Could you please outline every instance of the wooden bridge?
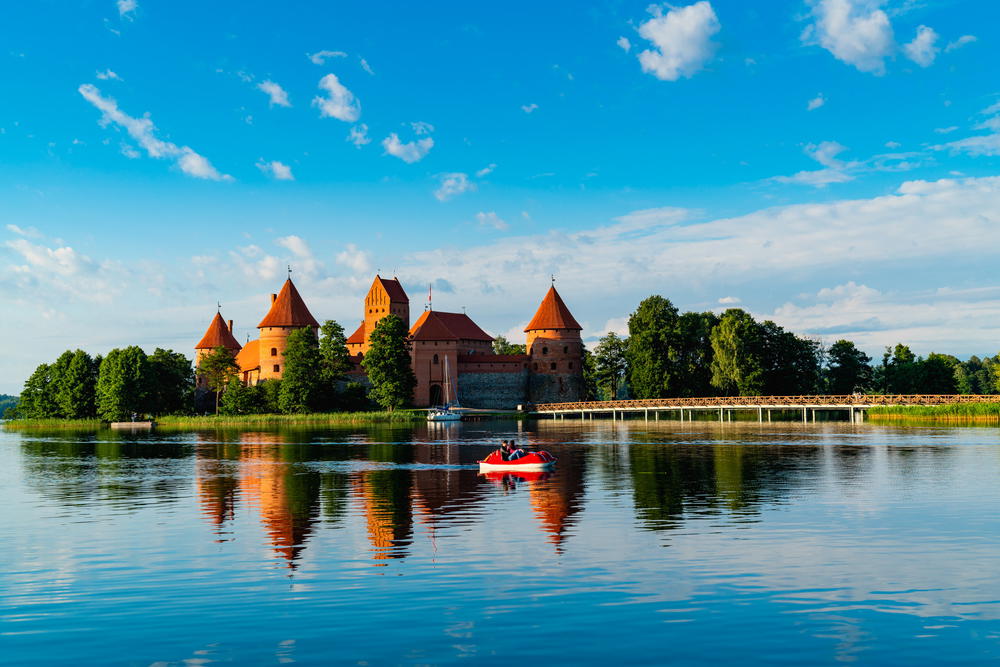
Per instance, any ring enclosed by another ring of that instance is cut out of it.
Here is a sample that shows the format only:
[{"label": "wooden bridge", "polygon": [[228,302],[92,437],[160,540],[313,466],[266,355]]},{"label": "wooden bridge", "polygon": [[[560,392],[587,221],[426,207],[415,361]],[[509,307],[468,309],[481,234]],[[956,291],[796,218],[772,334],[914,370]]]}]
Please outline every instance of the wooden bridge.
[{"label": "wooden bridge", "polygon": [[658,420],[664,412],[670,418],[678,417],[680,421],[691,421],[695,412],[718,411],[719,421],[732,421],[733,412],[756,414],[756,421],[771,421],[773,411],[801,413],[802,422],[816,421],[816,413],[822,411],[847,411],[850,423],[863,421],[865,409],[880,406],[927,406],[963,403],[1000,403],[1000,395],[913,394],[879,395],[843,395],[754,396],[648,399],[536,404],[532,412],[537,416],[552,415],[553,419],[565,419],[567,415],[587,419],[597,416],[609,416],[613,420],[641,414],[645,420]]}]

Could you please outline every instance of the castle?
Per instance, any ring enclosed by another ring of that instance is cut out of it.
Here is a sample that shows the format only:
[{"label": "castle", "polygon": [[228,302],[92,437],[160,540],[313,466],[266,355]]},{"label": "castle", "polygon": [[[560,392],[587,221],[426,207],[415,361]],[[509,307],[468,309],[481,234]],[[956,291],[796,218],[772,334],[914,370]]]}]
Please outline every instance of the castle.
[{"label": "castle", "polygon": [[[493,353],[493,338],[464,313],[439,312],[428,307],[410,327],[409,297],[398,280],[376,276],[366,296],[360,325],[345,342],[353,363],[349,379],[366,382],[361,362],[369,348],[371,334],[380,319],[394,314],[408,326],[412,365],[417,380],[412,403],[419,408],[443,404],[447,387],[451,398],[466,407],[506,409],[529,403],[576,401],[584,398],[582,329],[553,285],[545,295],[526,329],[526,354],[500,355]],[[243,383],[250,384],[282,377],[284,353],[288,335],[297,328],[309,327],[318,332],[319,325],[289,277],[277,294],[272,294],[269,311],[258,325],[259,338],[241,346],[232,334],[233,324],[217,313],[196,348],[196,366],[204,355],[220,345],[234,351]]]}]

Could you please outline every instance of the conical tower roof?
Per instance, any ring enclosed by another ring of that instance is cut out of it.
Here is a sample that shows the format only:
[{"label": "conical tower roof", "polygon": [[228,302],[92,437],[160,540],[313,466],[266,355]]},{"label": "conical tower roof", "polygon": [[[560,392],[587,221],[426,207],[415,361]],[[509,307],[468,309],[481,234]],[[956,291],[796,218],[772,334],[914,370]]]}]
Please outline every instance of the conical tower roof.
[{"label": "conical tower roof", "polygon": [[287,279],[264,319],[259,323],[258,328],[269,327],[304,327],[308,326],[319,327],[318,323],[312,315],[291,280]]},{"label": "conical tower roof", "polygon": [[541,303],[534,316],[524,331],[541,330],[553,330],[564,329],[581,331],[582,327],[575,319],[553,285],[551,286]]},{"label": "conical tower roof", "polygon": [[201,341],[195,347],[195,349],[213,349],[217,347],[222,346],[234,351],[238,352],[242,347],[234,337],[222,317],[221,313],[217,312]]}]

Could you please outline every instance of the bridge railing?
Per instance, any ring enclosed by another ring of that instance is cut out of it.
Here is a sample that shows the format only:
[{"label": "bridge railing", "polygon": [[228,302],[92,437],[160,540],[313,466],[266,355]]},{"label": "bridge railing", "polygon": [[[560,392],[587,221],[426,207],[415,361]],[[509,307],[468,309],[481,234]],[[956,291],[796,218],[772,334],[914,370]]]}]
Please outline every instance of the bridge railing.
[{"label": "bridge railing", "polygon": [[696,408],[725,407],[734,408],[826,406],[905,406],[942,405],[960,403],[1000,403],[1000,395],[914,394],[874,395],[854,395],[745,396],[724,396],[693,398],[671,398],[535,404],[535,412],[617,410],[691,407]]}]

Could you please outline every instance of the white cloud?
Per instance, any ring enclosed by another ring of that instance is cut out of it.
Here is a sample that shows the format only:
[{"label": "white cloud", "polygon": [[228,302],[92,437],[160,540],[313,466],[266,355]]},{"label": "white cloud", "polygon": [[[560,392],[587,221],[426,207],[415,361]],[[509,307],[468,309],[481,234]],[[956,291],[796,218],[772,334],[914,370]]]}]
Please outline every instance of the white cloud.
[{"label": "white cloud", "polygon": [[847,182],[853,180],[854,176],[848,173],[847,169],[857,166],[857,163],[846,163],[835,157],[847,149],[837,142],[825,141],[817,145],[811,144],[807,145],[804,150],[808,156],[826,168],[819,170],[801,171],[791,176],[780,176],[773,179],[778,182],[808,185],[820,188],[830,184]]},{"label": "white cloud", "polygon": [[347,53],[340,51],[322,50],[312,54],[306,54],[306,56],[314,65],[324,65],[327,59],[334,58],[342,58],[347,56]]},{"label": "white cloud", "polygon": [[938,34],[931,28],[922,25],[918,27],[916,35],[913,41],[903,46],[904,53],[908,58],[922,67],[928,67],[933,63],[940,50],[935,44],[938,38]]},{"label": "white cloud", "polygon": [[327,92],[326,97],[318,96],[313,99],[313,105],[319,107],[321,112],[321,117],[332,117],[347,122],[355,122],[361,117],[361,105],[350,90],[343,85],[335,74],[328,74],[320,80],[318,86]]},{"label": "white cloud", "polygon": [[434,196],[440,201],[444,202],[466,192],[475,190],[476,186],[468,177],[465,173],[448,173],[439,175],[440,181],[440,185],[434,192]]},{"label": "white cloud", "polygon": [[257,85],[257,88],[269,96],[269,105],[274,106],[291,107],[287,92],[278,84],[270,80],[267,80]]},{"label": "white cloud", "polygon": [[893,149],[895,149],[901,147],[901,143],[894,141],[889,141],[884,144],[886,148]]},{"label": "white cloud", "polygon": [[121,77],[116,73],[109,69],[104,70],[96,72],[95,76],[101,80],[113,80],[122,81]]},{"label": "white cloud", "polygon": [[78,91],[85,99],[102,112],[101,124],[104,126],[113,123],[124,129],[146,152],[150,157],[172,159],[183,172],[194,177],[213,180],[232,180],[232,177],[218,172],[208,160],[187,146],[181,146],[158,139],[155,135],[155,127],[148,115],[142,118],[132,117],[120,110],[114,99],[102,96],[97,88],[89,83],[79,86]]},{"label": "white cloud", "polygon": [[956,126],[949,126],[947,127],[939,128],[935,128],[933,132],[940,134],[948,134],[960,129]]},{"label": "white cloud", "polygon": [[70,294],[79,299],[106,303],[120,291],[122,276],[118,275],[117,265],[112,262],[99,263],[68,246],[50,247],[32,243],[25,238],[5,242],[4,246],[15,252],[23,263],[6,267],[14,273],[17,285],[24,289],[53,289],[56,293]]},{"label": "white cloud", "polygon": [[1000,155],[1000,101],[978,112],[985,119],[975,125],[973,129],[990,130],[990,134],[973,136],[940,145],[932,146],[936,150],[948,150],[953,153],[965,153],[972,156],[995,156]]},{"label": "white cloud", "polygon": [[290,235],[275,240],[276,244],[284,248],[292,253],[294,260],[289,264],[294,272],[303,276],[308,280],[315,280],[323,275],[323,266],[317,259],[306,241],[297,235]]},{"label": "white cloud", "polygon": [[4,227],[9,231],[20,236],[28,238],[41,238],[42,235],[40,231],[33,227],[23,228],[15,224],[8,224]]},{"label": "white cloud", "polygon": [[256,164],[257,168],[263,172],[270,175],[277,180],[285,180],[290,181],[295,179],[289,166],[277,161],[272,161],[268,162],[261,159]]},{"label": "white cloud", "polygon": [[477,171],[475,174],[477,178],[483,178],[488,175],[494,171],[497,165],[494,163],[492,163]]},{"label": "white cloud", "polygon": [[367,276],[371,271],[371,264],[369,254],[365,251],[361,250],[354,244],[349,243],[342,252],[338,253],[335,261],[340,265],[350,269],[358,276]]},{"label": "white cloud", "polygon": [[626,52],[630,51],[632,46],[630,40],[624,36],[620,36],[616,42],[619,47]]},{"label": "white cloud", "polygon": [[358,148],[360,148],[365,145],[369,144],[371,140],[368,136],[368,125],[361,123],[350,129],[347,139],[351,143]]},{"label": "white cloud", "polygon": [[813,15],[816,21],[804,31],[802,38],[805,43],[817,43],[841,61],[851,65],[862,71],[882,75],[885,70],[885,59],[893,52],[895,44],[891,23],[886,13],[868,0],[816,0],[813,4]]},{"label": "white cloud", "polygon": [[539,108],[538,104],[534,103],[529,103],[531,104],[521,106],[522,111],[527,114],[531,114],[531,113]]},{"label": "white cloud", "polygon": [[741,303],[743,301],[739,298],[734,296],[727,296],[718,299],[718,303],[724,305],[733,305]]},{"label": "white cloud", "polygon": [[508,223],[499,217],[496,212],[490,211],[492,212],[480,212],[476,214],[476,218],[480,226],[488,226],[500,231],[508,230],[509,226]]},{"label": "white cloud", "polygon": [[417,136],[421,136],[428,135],[435,130],[431,124],[421,121],[410,123],[410,124],[414,132]]},{"label": "white cloud", "polygon": [[434,145],[434,140],[430,137],[406,143],[402,142],[397,134],[393,132],[381,142],[387,154],[392,155],[408,163],[414,163],[424,158]]},{"label": "white cloud", "polygon": [[807,110],[812,111],[824,106],[826,100],[822,93],[820,93],[814,98],[810,99],[807,105]]},{"label": "white cloud", "polygon": [[711,37],[720,31],[721,26],[711,4],[706,0],[702,0],[692,5],[670,9],[664,14],[663,9],[670,6],[650,5],[649,10],[654,17],[639,26],[639,35],[652,43],[654,48],[645,50],[637,55],[643,70],[662,80],[675,81],[682,77],[690,77],[701,70],[714,53],[717,45],[711,41]]},{"label": "white cloud", "polygon": [[264,253],[262,249],[255,245],[251,245],[239,248],[235,251],[230,251],[229,255],[237,269],[248,279],[264,282],[271,282],[278,278],[282,269],[281,264],[277,257]]},{"label": "white cloud", "polygon": [[116,5],[121,18],[131,20],[138,6],[137,0],[117,0]]},{"label": "white cloud", "polygon": [[366,59],[360,57],[360,65],[364,71],[371,75],[375,76],[375,73]]},{"label": "white cloud", "polygon": [[964,35],[946,45],[944,50],[947,53],[961,48],[966,45],[977,41],[977,37],[972,35]]}]

